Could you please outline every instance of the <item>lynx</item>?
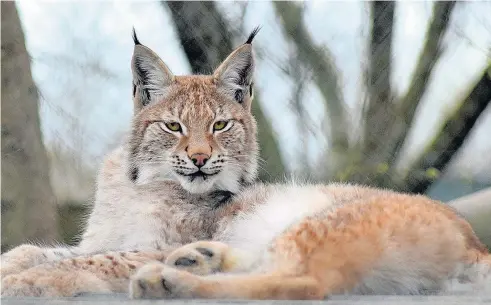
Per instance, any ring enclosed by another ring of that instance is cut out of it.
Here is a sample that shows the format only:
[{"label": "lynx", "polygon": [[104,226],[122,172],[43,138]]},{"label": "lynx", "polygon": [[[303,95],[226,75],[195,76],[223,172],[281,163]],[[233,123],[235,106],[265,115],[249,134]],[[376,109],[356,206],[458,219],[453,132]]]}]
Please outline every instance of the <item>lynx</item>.
[{"label": "lynx", "polygon": [[135,48],[132,62],[134,108],[133,128],[126,143],[108,157],[100,173],[95,205],[80,246],[70,249],[43,249],[28,245],[16,248],[2,257],[2,296],[69,296],[84,292],[128,292],[132,298],[181,298],[320,299],[339,293],[372,294],[418,294],[442,291],[455,279],[477,282],[487,274],[491,260],[487,250],[476,237],[469,224],[449,207],[423,196],[409,195],[367,187],[335,184],[315,185],[254,183],[257,167],[256,125],[251,112],[254,62],[251,44],[257,31],[253,31],[245,44],[239,47],[209,76],[175,76],[153,51],[142,45],[134,34]]},{"label": "lynx", "polygon": [[[151,50],[140,43],[135,32],[133,36],[135,44],[132,61],[134,114],[131,131],[123,144],[107,157],[98,176],[94,207],[87,222],[87,227],[78,246],[67,248],[43,248],[31,245],[22,245],[2,255],[1,278],[16,274],[37,265],[53,263],[65,259],[111,251],[136,250],[158,250],[164,253],[184,244],[203,239],[210,239],[217,228],[218,223],[227,213],[226,203],[244,187],[253,183],[256,179],[258,147],[256,141],[256,123],[250,111],[253,94],[252,72],[254,64],[251,43],[257,31],[253,31],[246,43],[239,47],[218,67],[213,75],[174,76],[164,62]],[[3,284],[3,294],[7,293],[8,287],[6,280]]]}]

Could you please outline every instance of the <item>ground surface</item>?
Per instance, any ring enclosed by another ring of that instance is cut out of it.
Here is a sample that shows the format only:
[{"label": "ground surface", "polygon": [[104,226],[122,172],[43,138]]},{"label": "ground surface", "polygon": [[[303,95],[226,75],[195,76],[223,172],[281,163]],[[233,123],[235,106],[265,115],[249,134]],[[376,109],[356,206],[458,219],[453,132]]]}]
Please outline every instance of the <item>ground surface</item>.
[{"label": "ground surface", "polygon": [[11,305],[30,304],[76,305],[101,304],[114,305],[118,304],[127,305],[152,304],[169,304],[173,305],[190,304],[232,304],[265,305],[274,304],[283,305],[304,304],[349,305],[347,304],[360,305],[364,304],[371,305],[383,305],[387,304],[404,305],[422,304],[429,305],[450,305],[473,304],[491,304],[491,294],[481,295],[462,295],[426,296],[337,296],[325,301],[238,301],[212,300],[128,300],[125,294],[120,294],[116,295],[88,295],[75,298],[55,299],[33,298],[2,298],[1,303]]}]

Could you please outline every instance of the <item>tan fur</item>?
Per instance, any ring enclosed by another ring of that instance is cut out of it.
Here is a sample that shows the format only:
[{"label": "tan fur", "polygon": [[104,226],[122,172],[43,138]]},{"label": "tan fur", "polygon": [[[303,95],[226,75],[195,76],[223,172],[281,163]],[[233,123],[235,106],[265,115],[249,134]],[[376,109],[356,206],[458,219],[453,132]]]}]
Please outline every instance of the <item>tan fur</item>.
[{"label": "tan fur", "polygon": [[2,286],[8,286],[2,293],[3,296],[15,296],[19,295],[42,296],[71,296],[83,292],[126,292],[128,284],[127,281],[130,275],[134,273],[136,269],[151,261],[162,261],[165,257],[166,253],[161,251],[147,251],[143,252],[133,251],[131,252],[112,252],[86,257],[79,257],[63,260],[55,263],[39,265],[31,268],[13,276],[6,277],[2,282]]},{"label": "tan fur", "polygon": [[[459,266],[476,263],[490,264],[490,254],[476,238],[465,221],[459,217],[448,207],[424,197],[382,192],[378,195],[362,198],[336,208],[322,211],[304,219],[278,236],[266,251],[266,259],[261,256],[251,258],[247,254],[214,242],[201,242],[184,247],[175,253],[186,257],[186,251],[194,253],[196,248],[205,248],[221,259],[221,265],[212,267],[228,273],[234,272],[241,260],[254,260],[253,267],[241,274],[226,274],[201,277],[184,271],[174,269],[175,256],[165,264],[150,264],[144,267],[134,276],[130,287],[132,296],[136,298],[149,297],[174,298],[184,297],[258,299],[322,299],[332,294],[345,293],[381,293],[384,285],[389,285],[404,277],[414,277],[408,280],[402,279],[391,293],[413,294],[439,291],[452,276]],[[213,265],[217,263],[204,259],[197,262]],[[357,187],[352,188],[356,193]]]}]

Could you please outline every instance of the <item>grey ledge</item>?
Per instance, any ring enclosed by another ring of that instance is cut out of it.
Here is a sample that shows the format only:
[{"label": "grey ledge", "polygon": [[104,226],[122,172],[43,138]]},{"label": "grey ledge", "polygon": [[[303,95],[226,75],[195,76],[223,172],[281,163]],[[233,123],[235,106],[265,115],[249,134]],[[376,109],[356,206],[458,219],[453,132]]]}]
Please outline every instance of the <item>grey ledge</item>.
[{"label": "grey ledge", "polygon": [[57,305],[76,305],[101,304],[113,305],[120,304],[124,305],[153,304],[170,304],[174,305],[189,304],[245,304],[256,305],[283,304],[287,305],[300,304],[316,304],[345,305],[352,304],[359,305],[363,304],[372,305],[383,305],[387,304],[406,305],[420,304],[436,305],[487,304],[491,304],[491,294],[461,295],[457,294],[433,296],[385,296],[381,295],[373,296],[333,296],[324,301],[265,301],[243,300],[202,300],[198,299],[188,300],[129,300],[125,294],[102,294],[100,295],[92,294],[77,297],[67,298],[43,298],[21,297],[8,297],[0,299],[2,304],[21,305],[19,304],[34,305],[50,304]]}]

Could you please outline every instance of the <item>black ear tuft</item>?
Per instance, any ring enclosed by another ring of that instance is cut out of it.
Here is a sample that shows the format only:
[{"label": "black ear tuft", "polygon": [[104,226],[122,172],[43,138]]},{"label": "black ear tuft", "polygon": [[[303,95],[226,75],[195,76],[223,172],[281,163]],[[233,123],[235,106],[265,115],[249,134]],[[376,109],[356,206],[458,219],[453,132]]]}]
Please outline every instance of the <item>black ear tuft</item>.
[{"label": "black ear tuft", "polygon": [[252,44],[252,42],[255,37],[261,28],[260,26],[257,26],[251,33],[248,38],[245,44]]},{"label": "black ear tuft", "polygon": [[136,46],[137,45],[141,45],[140,41],[138,40],[136,32],[134,27],[133,26],[132,35],[133,40]]},{"label": "black ear tuft", "polygon": [[129,173],[130,179],[132,182],[136,182],[139,176],[139,171],[137,167],[134,167],[130,169]]},{"label": "black ear tuft", "polygon": [[151,49],[140,44],[135,34],[134,36],[135,44],[132,61],[133,86],[134,98],[139,102],[135,104],[140,108],[156,101],[162,101],[164,96],[167,94],[169,87],[173,81],[173,75],[172,73],[161,59]]}]

